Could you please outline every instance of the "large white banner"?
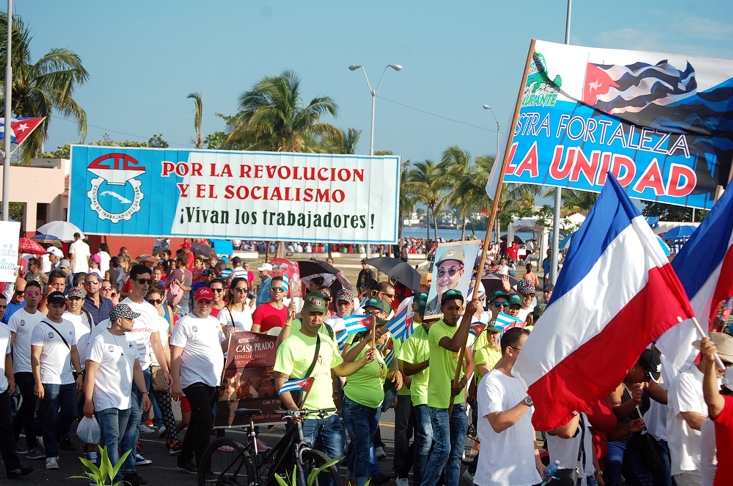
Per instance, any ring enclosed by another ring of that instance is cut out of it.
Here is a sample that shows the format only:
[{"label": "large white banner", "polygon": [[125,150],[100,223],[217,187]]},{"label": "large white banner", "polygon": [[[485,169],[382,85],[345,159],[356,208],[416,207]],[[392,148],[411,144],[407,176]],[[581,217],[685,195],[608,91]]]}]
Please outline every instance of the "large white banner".
[{"label": "large white banner", "polygon": [[397,238],[399,175],[400,159],[396,156],[375,157],[346,155],[188,150],[126,149],[113,147],[73,146],[70,204],[70,220],[86,233],[97,234],[238,238],[294,241],[395,243]]},{"label": "large white banner", "polygon": [[15,272],[18,267],[18,249],[20,229],[20,222],[10,222],[0,221],[0,282],[14,282],[16,278]]}]

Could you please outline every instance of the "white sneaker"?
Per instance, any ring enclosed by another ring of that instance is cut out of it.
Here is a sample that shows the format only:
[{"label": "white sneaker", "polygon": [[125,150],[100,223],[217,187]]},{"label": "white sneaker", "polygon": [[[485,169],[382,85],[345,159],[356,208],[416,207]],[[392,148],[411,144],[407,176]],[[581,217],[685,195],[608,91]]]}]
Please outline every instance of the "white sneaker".
[{"label": "white sneaker", "polygon": [[159,438],[165,438],[167,435],[167,430],[165,426],[163,426],[158,430]]},{"label": "white sneaker", "polygon": [[139,425],[139,429],[140,433],[151,434],[155,433],[155,430],[151,428],[144,424],[140,424],[142,425]]},{"label": "white sneaker", "polygon": [[377,447],[375,450],[375,454],[378,460],[379,459],[383,459],[387,457],[386,453],[382,447]]},{"label": "white sneaker", "polygon": [[140,466],[152,464],[152,460],[147,459],[142,456],[141,454],[137,453],[135,456],[135,460],[136,460],[135,464],[136,466]]},{"label": "white sneaker", "polygon": [[409,482],[407,478],[401,478],[397,477],[395,481],[397,486],[409,486]]},{"label": "white sneaker", "polygon": [[46,460],[45,468],[48,470],[57,469],[59,469],[58,461],[58,457],[47,457]]}]

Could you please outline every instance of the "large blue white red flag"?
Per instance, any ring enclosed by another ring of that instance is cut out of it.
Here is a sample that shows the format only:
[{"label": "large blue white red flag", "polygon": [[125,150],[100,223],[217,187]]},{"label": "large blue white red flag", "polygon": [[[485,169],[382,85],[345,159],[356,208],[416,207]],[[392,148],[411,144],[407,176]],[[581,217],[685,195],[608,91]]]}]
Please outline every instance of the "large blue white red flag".
[{"label": "large blue white red flag", "polygon": [[580,229],[575,233],[552,297],[544,312],[541,325],[537,326],[525,343],[513,369],[513,374],[524,381],[535,404],[533,423],[537,430],[546,431],[566,423],[576,411],[582,411],[617,387],[648,345],[681,319],[691,318],[693,312],[684,290],[649,226],[613,176],[609,177],[594,207]]},{"label": "large blue white red flag", "polygon": [[[45,118],[43,117],[23,117],[19,118],[11,118],[11,126],[10,135],[12,144],[21,144]],[[5,119],[0,117],[0,140],[4,140],[5,123]]]},{"label": "large blue white red flag", "polygon": [[314,380],[314,377],[305,377],[307,378],[295,379],[287,380],[283,385],[278,393],[280,395],[287,392],[300,391],[308,392],[309,391]]},{"label": "large blue white red flag", "polygon": [[412,304],[414,297],[410,297],[405,299],[401,302],[395,315],[387,324],[387,328],[392,335],[394,337],[404,342],[406,340],[413,334],[413,325],[414,313],[412,310]]},{"label": "large blue white red flag", "polygon": [[[729,185],[721,198],[674,259],[672,264],[689,298],[696,315],[703,329],[710,331],[720,302],[726,300],[733,295],[733,186]],[[691,343],[700,338],[691,319],[667,331],[655,344],[676,369],[681,370],[691,364],[698,353]]]}]

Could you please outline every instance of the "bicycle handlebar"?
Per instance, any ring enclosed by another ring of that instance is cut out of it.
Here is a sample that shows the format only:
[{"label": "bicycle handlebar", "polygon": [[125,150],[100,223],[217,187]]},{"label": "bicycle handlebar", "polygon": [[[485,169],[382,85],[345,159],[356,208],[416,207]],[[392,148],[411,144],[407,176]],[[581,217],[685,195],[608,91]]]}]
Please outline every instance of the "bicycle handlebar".
[{"label": "bicycle handlebar", "polygon": [[273,413],[279,414],[284,416],[287,418],[298,418],[303,417],[310,414],[317,414],[321,419],[332,413],[338,410],[335,408],[328,408],[326,409],[315,409],[311,410],[307,409],[297,410],[292,409],[290,410],[275,410]]}]

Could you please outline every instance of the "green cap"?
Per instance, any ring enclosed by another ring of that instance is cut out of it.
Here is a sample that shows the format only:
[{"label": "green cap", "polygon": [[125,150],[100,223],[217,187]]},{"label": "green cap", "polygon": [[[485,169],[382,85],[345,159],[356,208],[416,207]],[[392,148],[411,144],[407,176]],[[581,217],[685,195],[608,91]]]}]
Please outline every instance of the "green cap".
[{"label": "green cap", "polygon": [[309,294],[305,297],[304,302],[303,309],[309,312],[316,312],[320,313],[325,314],[327,310],[327,304],[323,296],[318,292],[313,293]]},{"label": "green cap", "polygon": [[491,294],[488,301],[489,303],[493,303],[494,300],[500,297],[503,297],[508,299],[508,295],[505,291],[500,289],[501,290],[497,290]]},{"label": "green cap", "polygon": [[441,306],[444,305],[447,301],[451,300],[458,299],[464,302],[465,300],[462,294],[459,290],[455,289],[449,289],[442,294],[441,301]]},{"label": "green cap", "polygon": [[390,306],[387,302],[380,299],[374,298],[369,298],[363,306],[365,310],[367,307],[371,307],[376,308],[385,313],[389,315],[392,310]]},{"label": "green cap", "polygon": [[522,298],[519,294],[515,293],[510,293],[507,298],[510,305],[522,305]]}]

